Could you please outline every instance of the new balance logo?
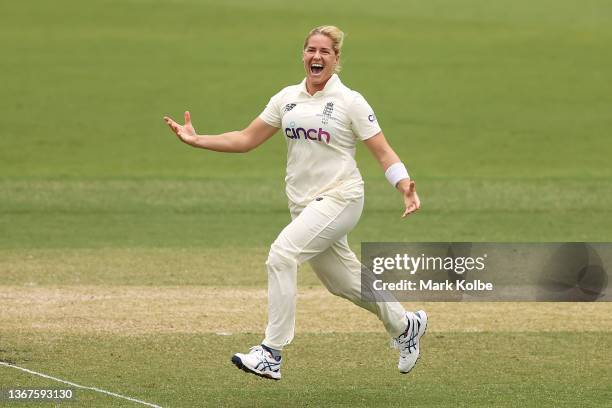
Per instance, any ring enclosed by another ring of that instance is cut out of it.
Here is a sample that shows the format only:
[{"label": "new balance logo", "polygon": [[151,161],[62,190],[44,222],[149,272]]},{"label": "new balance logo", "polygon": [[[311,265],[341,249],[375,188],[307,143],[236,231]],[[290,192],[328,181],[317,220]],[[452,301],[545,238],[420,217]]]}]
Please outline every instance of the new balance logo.
[{"label": "new balance logo", "polygon": [[295,103],[291,103],[284,106],[286,107],[283,108],[283,112],[288,112],[292,110],[296,105]]}]

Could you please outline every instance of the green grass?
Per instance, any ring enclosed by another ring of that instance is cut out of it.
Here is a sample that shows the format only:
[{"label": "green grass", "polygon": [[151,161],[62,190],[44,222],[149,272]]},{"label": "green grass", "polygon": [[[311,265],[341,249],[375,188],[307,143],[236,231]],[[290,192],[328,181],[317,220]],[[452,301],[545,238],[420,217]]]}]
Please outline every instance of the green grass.
[{"label": "green grass", "polygon": [[[298,82],[303,74],[299,59],[302,39],[308,29],[325,21],[336,23],[347,32],[343,80],[366,96],[375,109],[386,135],[417,177],[504,177],[525,178],[594,177],[609,178],[612,173],[609,155],[612,55],[607,52],[612,33],[607,22],[612,10],[606,1],[521,1],[508,5],[472,0],[458,5],[452,1],[359,3],[347,0],[334,2],[313,1],[303,5],[282,1],[268,3],[195,1],[96,1],[85,4],[72,0],[7,4],[1,18],[0,45],[6,51],[0,66],[7,79],[2,85],[0,159],[1,176],[10,178],[171,177],[215,177],[228,171],[235,177],[282,178],[285,144],[281,135],[247,156],[228,156],[186,149],[173,139],[161,119],[164,113],[179,117],[184,109],[191,109],[197,130],[207,134],[243,127],[262,110],[269,97],[285,85]],[[359,162],[367,176],[376,171],[376,164],[361,152]]]},{"label": "green grass", "polygon": [[[377,164],[360,145],[356,158],[366,181],[366,207],[360,223],[349,238],[356,251],[361,241],[611,241],[612,199],[612,102],[611,3],[603,0],[553,0],[503,2],[435,0],[431,1],[280,1],[112,0],[43,2],[37,1],[4,3],[0,15],[0,73],[0,313],[3,287],[13,285],[67,286],[72,285],[193,285],[265,287],[264,261],[270,244],[289,219],[282,187],[286,146],[281,133],[248,155],[226,155],[190,149],[178,142],[161,121],[164,113],[178,118],[189,108],[199,133],[211,134],[244,127],[280,88],[301,80],[300,46],[306,32],[315,25],[335,23],[348,33],[343,54],[343,82],[364,94],[374,108],[386,135],[417,181],[424,208],[417,215],[400,222],[401,199],[385,182]],[[0,331],[0,357],[42,372],[168,406],[263,406],[277,403],[304,406],[605,406],[612,397],[609,383],[610,327],[598,333],[437,333],[426,338],[427,350],[413,376],[399,376],[395,371],[395,354],[384,350],[384,335],[301,333],[287,350],[282,382],[274,385],[242,374],[228,364],[229,355],[260,339],[259,334],[224,336],[205,334],[159,335],[66,334],[37,330],[25,320],[21,332]],[[48,381],[0,367],[0,386],[48,386]],[[133,406],[126,402],[84,391],[75,406]],[[307,267],[300,275],[300,285],[319,285]]]},{"label": "green grass", "polygon": [[[0,248],[92,248],[121,247],[260,248],[264,252],[289,219],[281,183],[268,180],[214,179],[170,181],[166,180],[138,180],[36,181],[0,181],[0,225],[6,233],[0,236]],[[608,181],[601,179],[571,180],[491,180],[465,179],[455,180],[426,179],[420,183],[423,207],[417,216],[401,221],[401,197],[392,191],[384,179],[367,183],[366,205],[361,222],[351,235],[351,241],[357,249],[360,241],[606,241],[612,228],[612,190]]]},{"label": "green grass", "polygon": [[[607,346],[612,339],[610,333],[449,333],[427,335],[423,342],[428,352],[419,361],[416,372],[408,376],[396,374],[396,352],[387,348],[384,335],[360,334],[315,335],[311,334],[299,336],[287,352],[282,381],[276,382],[245,375],[230,364],[229,359],[235,350],[259,340],[257,335],[246,334],[233,336],[195,335],[117,336],[102,335],[49,337],[37,335],[27,335],[28,345],[24,348],[23,339],[13,334],[3,335],[5,346],[0,358],[11,358],[18,364],[80,382],[169,407],[204,406],[266,406],[290,404],[296,406],[402,406],[437,407],[451,406],[511,407],[520,406],[555,407],[576,406],[605,407],[612,395],[612,388],[606,380],[611,355]],[[125,402],[88,391],[77,390],[78,402],[91,406],[132,406]],[[0,375],[0,387],[11,385],[50,385],[21,375],[17,375],[9,382]],[[581,353],[566,353],[568,347],[581,349]]]}]

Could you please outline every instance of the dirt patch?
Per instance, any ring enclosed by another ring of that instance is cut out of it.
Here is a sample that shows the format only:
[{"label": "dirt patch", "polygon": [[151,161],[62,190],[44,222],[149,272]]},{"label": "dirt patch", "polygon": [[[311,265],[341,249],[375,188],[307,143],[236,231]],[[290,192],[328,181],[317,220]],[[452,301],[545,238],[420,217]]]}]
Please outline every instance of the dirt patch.
[{"label": "dirt patch", "polygon": [[[4,330],[27,330],[61,332],[106,332],[130,334],[164,332],[231,334],[241,332],[262,333],[265,327],[267,312],[266,290],[249,288],[218,288],[194,286],[182,287],[84,286],[48,287],[0,286],[0,320]],[[612,303],[436,303],[404,304],[408,309],[421,308],[426,309],[430,317],[430,331],[435,332],[461,332],[506,331],[510,332],[541,331],[612,331]],[[375,316],[345,300],[332,296],[324,288],[302,289],[298,296],[297,332],[380,332],[384,329]]]}]

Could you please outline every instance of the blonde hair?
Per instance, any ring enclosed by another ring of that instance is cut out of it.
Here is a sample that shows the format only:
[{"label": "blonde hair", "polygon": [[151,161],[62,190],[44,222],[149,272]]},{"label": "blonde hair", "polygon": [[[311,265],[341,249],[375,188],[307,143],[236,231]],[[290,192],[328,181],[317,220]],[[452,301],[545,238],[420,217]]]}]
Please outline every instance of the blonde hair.
[{"label": "blonde hair", "polygon": [[[326,25],[313,28],[308,34],[304,42],[303,50],[305,50],[307,46],[309,39],[313,36],[319,34],[324,35],[331,39],[332,43],[332,47],[336,55],[340,58],[341,50],[343,43],[345,34],[338,27],[330,25]],[[334,69],[336,73],[340,72],[341,70],[340,60],[339,60]]]}]

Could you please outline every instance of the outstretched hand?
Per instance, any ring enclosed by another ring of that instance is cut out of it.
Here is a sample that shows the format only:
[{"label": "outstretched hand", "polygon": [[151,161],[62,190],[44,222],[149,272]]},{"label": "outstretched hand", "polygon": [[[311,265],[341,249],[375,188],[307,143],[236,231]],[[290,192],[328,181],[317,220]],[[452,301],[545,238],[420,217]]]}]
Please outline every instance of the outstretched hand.
[{"label": "outstretched hand", "polygon": [[176,122],[171,118],[167,116],[164,116],[164,120],[170,128],[178,137],[182,141],[190,145],[194,144],[197,138],[197,133],[192,125],[189,110],[184,113],[185,124],[181,125]]},{"label": "outstretched hand", "polygon": [[402,216],[404,218],[409,215],[417,211],[420,207],[420,200],[416,191],[416,186],[413,180],[406,179],[399,181],[397,188],[402,192],[404,200],[405,206],[405,210]]}]

